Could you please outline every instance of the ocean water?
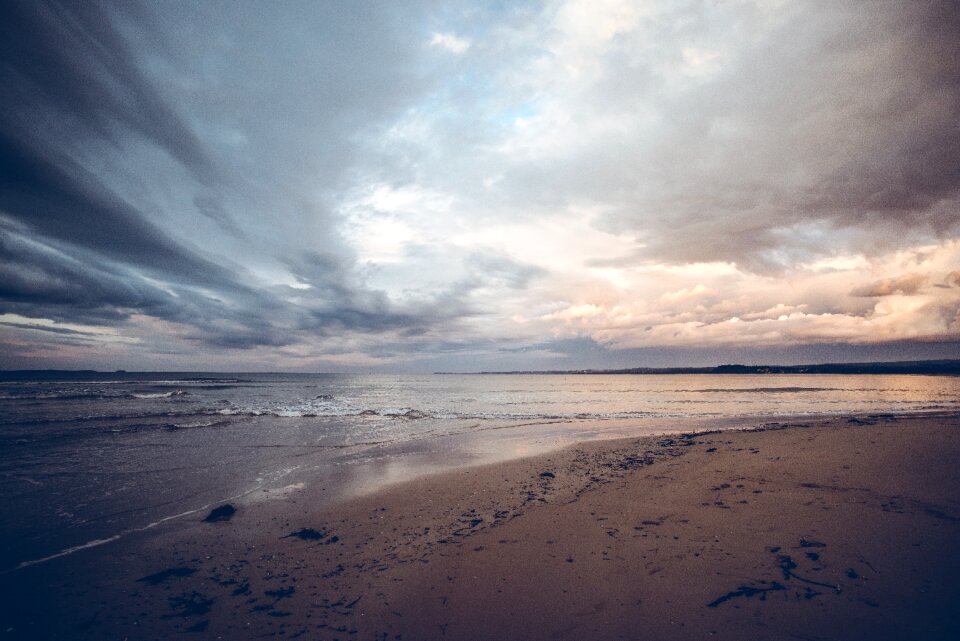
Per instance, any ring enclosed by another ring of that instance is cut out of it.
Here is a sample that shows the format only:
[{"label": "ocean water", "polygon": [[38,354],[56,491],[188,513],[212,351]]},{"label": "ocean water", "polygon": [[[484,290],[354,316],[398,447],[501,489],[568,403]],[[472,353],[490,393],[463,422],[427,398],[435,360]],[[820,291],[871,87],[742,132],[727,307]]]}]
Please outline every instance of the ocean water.
[{"label": "ocean water", "polygon": [[960,410],[960,377],[840,375],[467,375],[375,376],[275,374],[117,373],[72,375],[58,380],[3,380],[0,389],[0,571],[10,570],[182,519],[199,518],[218,503],[272,500],[307,487],[313,501],[331,501],[434,470],[531,454],[583,440],[759,423],[797,415],[905,413]]}]

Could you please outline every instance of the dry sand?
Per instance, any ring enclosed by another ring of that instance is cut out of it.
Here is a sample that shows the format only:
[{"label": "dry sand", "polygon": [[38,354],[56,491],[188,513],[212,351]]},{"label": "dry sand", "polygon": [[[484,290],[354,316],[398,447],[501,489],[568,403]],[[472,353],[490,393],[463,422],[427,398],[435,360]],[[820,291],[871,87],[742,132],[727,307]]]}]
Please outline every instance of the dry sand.
[{"label": "dry sand", "polygon": [[293,638],[310,639],[960,639],[960,549],[960,416],[914,418],[888,416],[806,420],[745,431],[587,443],[543,456],[426,477],[320,511],[312,506],[309,486],[278,500],[239,505],[231,518],[213,523],[184,523],[5,575],[3,638],[125,639],[184,638],[213,639]]}]

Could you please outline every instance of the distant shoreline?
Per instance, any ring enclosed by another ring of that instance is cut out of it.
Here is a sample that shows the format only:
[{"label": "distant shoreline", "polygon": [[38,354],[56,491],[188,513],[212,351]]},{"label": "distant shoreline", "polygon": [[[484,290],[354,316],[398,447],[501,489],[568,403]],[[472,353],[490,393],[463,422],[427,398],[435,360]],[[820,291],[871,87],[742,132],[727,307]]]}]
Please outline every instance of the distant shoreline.
[{"label": "distant shoreline", "polygon": [[[618,369],[597,369],[526,371],[485,371],[479,373],[485,375],[513,375],[532,374],[545,375],[549,374],[560,375],[627,375],[726,374],[886,374],[899,375],[908,374],[931,375],[960,375],[960,360],[945,360],[908,361],[861,363],[835,363],[796,365],[754,365],[728,364],[710,367],[686,367],[664,368],[642,367]],[[454,372],[435,372],[439,374],[451,374]]]},{"label": "distant shoreline", "polygon": [[[814,364],[796,365],[756,365],[728,364],[706,367],[643,367],[612,369],[526,370],[464,372],[438,371],[432,375],[664,375],[697,374],[717,375],[728,374],[754,375],[777,374],[930,375],[960,376],[960,359],[940,359],[936,360]],[[93,376],[116,375],[132,377],[155,374],[160,375],[182,374],[195,376],[251,374],[270,375],[324,375],[337,373],[276,372],[155,371],[40,369],[20,369],[16,370],[0,370],[0,381],[48,381],[63,378],[78,380]]]}]

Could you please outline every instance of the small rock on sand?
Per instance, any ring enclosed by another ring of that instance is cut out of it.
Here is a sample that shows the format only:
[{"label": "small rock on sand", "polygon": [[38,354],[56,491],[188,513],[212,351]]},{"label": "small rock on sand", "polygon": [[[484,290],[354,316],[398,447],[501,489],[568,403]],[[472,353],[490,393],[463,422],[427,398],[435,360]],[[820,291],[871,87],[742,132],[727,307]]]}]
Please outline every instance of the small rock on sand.
[{"label": "small rock on sand", "polygon": [[224,521],[228,521],[233,517],[236,512],[236,508],[230,504],[224,504],[213,509],[203,521],[208,523]]}]

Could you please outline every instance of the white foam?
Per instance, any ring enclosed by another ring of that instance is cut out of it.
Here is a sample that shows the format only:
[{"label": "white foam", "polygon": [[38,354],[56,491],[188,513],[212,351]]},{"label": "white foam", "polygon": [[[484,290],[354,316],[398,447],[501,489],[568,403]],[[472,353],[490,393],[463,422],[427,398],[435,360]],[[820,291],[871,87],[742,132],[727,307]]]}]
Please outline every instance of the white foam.
[{"label": "white foam", "polygon": [[262,484],[254,488],[214,503],[208,503],[200,507],[162,518],[141,527],[128,529],[110,537],[102,539],[95,539],[79,545],[68,548],[42,558],[22,562],[14,568],[2,571],[0,574],[5,574],[43,563],[72,554],[76,552],[110,543],[129,535],[150,530],[166,522],[201,512],[210,508],[214,505],[239,499],[262,488]]},{"label": "white foam", "polygon": [[145,399],[166,398],[188,394],[181,390],[174,391],[159,393],[135,393],[131,394],[132,397],[140,399]]}]

